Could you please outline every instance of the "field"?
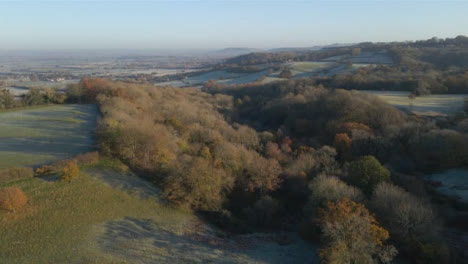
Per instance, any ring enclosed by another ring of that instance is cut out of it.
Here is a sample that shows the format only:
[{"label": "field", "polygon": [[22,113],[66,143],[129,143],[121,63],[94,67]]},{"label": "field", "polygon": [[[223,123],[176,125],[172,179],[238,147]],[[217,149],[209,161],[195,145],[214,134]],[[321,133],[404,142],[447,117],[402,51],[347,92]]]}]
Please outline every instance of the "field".
[{"label": "field", "polygon": [[56,105],[18,110],[14,111],[0,112],[0,123],[2,124],[0,128],[0,169],[16,166],[33,166],[45,163],[48,163],[74,156],[77,154],[90,151],[94,149],[94,131],[97,114],[97,108],[93,105]]},{"label": "field", "polygon": [[464,202],[468,202],[468,170],[464,169],[451,169],[442,173],[438,173],[427,176],[429,180],[441,183],[441,186],[437,188],[441,193],[452,196],[456,196],[460,198]]},{"label": "field", "polygon": [[410,92],[396,91],[365,91],[376,95],[389,103],[402,110],[415,113],[416,114],[430,116],[438,116],[456,113],[462,110],[464,102],[464,98],[468,97],[468,95],[432,95],[417,97],[413,100],[409,99]]}]

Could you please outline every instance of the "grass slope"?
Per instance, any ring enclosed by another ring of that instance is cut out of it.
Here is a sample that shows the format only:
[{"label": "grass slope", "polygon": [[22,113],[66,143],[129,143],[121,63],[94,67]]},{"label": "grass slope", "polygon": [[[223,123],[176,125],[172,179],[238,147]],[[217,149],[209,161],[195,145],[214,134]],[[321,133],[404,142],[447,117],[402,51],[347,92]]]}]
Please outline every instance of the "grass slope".
[{"label": "grass slope", "polygon": [[27,207],[13,212],[0,211],[0,258],[3,263],[188,263],[312,263],[318,263],[314,248],[292,234],[255,234],[226,237],[217,235],[221,232],[206,224],[192,213],[170,207],[159,200],[159,190],[130,172],[102,163],[99,166],[83,170],[79,178],[69,183],[62,181],[51,181],[35,178],[4,184],[0,187],[15,185],[23,189],[29,198]]},{"label": "grass slope", "polygon": [[0,169],[16,166],[32,166],[44,163],[47,163],[71,157],[79,153],[86,152],[93,149],[94,139],[94,131],[97,115],[97,108],[93,105],[55,105],[51,106],[34,108],[28,108],[15,111],[0,112],[0,138]]}]

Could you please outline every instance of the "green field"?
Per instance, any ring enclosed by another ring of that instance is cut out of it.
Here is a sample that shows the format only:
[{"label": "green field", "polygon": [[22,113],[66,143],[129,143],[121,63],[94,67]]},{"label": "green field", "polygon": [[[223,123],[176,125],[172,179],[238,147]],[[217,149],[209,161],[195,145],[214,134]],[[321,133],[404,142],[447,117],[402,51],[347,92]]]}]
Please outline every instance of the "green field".
[{"label": "green field", "polygon": [[94,132],[97,115],[97,108],[93,105],[55,105],[12,111],[0,112],[0,169],[18,166],[33,166],[45,163],[48,163],[74,156],[81,153],[90,151],[94,149]]}]

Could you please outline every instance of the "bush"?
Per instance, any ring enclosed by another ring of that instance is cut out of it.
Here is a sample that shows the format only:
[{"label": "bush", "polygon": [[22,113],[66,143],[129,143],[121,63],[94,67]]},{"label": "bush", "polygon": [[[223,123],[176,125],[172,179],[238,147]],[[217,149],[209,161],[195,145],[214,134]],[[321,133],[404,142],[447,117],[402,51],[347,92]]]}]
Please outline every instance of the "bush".
[{"label": "bush", "polygon": [[6,187],[8,188],[1,189],[0,192],[0,209],[8,210],[13,211],[22,207],[26,204],[27,200],[27,197],[22,190],[16,187]]},{"label": "bush", "polygon": [[70,160],[66,161],[64,166],[61,171],[60,176],[62,180],[70,181],[78,177],[79,175],[79,169],[75,161],[73,160]]},{"label": "bush", "polygon": [[0,172],[0,183],[6,183],[11,181],[15,181],[23,179],[31,178],[34,176],[33,169],[31,168],[12,168],[8,169],[2,170]]},{"label": "bush", "polygon": [[396,249],[392,246],[384,246],[384,243],[389,237],[388,231],[381,227],[365,207],[348,199],[336,203],[330,202],[320,213],[319,224],[322,231],[325,244],[325,247],[320,250],[319,254],[323,261],[327,263],[339,264],[344,263],[390,263],[393,258],[397,253]]},{"label": "bush", "polygon": [[50,175],[55,172],[54,171],[53,167],[49,165],[43,165],[35,170],[35,175],[39,177],[44,176]]},{"label": "bush", "polygon": [[371,194],[375,186],[381,182],[390,182],[390,171],[386,168],[380,164],[380,163],[375,157],[371,156],[363,156],[354,161],[349,164],[348,170],[348,174],[352,183],[360,188],[367,194]]},{"label": "bush", "polygon": [[74,158],[78,166],[88,166],[96,164],[98,161],[99,163],[99,153],[96,151],[92,152],[90,152],[82,154],[79,155]]}]

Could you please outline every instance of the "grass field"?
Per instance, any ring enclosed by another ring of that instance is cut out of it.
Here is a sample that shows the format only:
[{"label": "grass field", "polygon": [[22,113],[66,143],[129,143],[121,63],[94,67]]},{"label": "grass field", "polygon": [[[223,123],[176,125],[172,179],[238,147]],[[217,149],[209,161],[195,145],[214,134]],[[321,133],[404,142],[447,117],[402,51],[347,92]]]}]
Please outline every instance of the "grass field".
[{"label": "grass field", "polygon": [[47,163],[74,156],[79,153],[86,152],[94,149],[94,131],[97,114],[97,108],[93,105],[56,105],[4,112],[0,112],[0,169],[18,166],[32,166]]},{"label": "grass field", "polygon": [[460,95],[456,94],[452,95],[432,95],[416,97],[412,102],[408,97],[411,93],[400,91],[365,91],[376,95],[389,103],[402,110],[414,112],[415,114],[431,116],[437,116],[457,113],[462,110],[464,102],[464,98],[468,97],[468,95]]},{"label": "grass field", "polygon": [[159,189],[126,170],[115,168],[124,166],[109,166],[110,162],[102,162],[96,166],[82,170],[80,177],[72,182],[54,181],[33,178],[8,183],[8,186],[17,186],[25,191],[29,199],[27,206],[14,212],[0,211],[0,259],[5,263],[200,263],[318,263],[315,248],[291,233],[273,234],[255,234],[231,236],[218,235],[222,232],[209,226],[191,212],[173,208],[167,205],[159,199]]}]

